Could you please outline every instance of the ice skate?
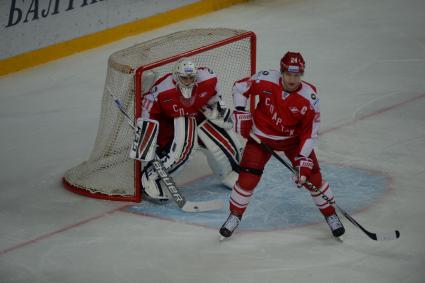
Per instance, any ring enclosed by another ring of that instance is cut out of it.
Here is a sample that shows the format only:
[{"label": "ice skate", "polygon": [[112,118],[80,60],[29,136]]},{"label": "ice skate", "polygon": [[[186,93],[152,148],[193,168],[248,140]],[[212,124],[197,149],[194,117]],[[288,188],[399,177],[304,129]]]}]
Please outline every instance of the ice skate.
[{"label": "ice skate", "polygon": [[342,236],[345,232],[345,229],[339,218],[336,214],[335,214],[325,217],[326,221],[330,228],[334,237],[338,237]]},{"label": "ice skate", "polygon": [[231,237],[233,233],[239,225],[241,220],[241,216],[232,214],[231,213],[225,222],[220,229],[219,232],[222,237],[221,239],[231,238],[229,237]]}]

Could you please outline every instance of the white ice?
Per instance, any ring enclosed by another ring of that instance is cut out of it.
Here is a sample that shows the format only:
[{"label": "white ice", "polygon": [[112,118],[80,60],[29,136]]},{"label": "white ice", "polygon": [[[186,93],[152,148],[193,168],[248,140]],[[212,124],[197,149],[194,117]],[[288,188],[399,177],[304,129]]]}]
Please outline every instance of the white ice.
[{"label": "white ice", "polygon": [[[421,0],[379,0],[304,0],[276,1],[254,1],[189,20],[21,72],[0,78],[0,158],[0,282],[50,282],[54,283],[89,282],[292,282],[425,282],[425,149],[425,2]],[[287,49],[301,50],[307,62],[306,80],[317,85],[321,96],[322,132],[318,146],[319,158],[323,161],[381,171],[390,177],[392,190],[380,202],[354,216],[370,230],[383,231],[400,229],[401,239],[390,242],[373,242],[346,221],[347,232],[343,243],[335,241],[324,223],[274,232],[240,233],[228,242],[219,243],[217,230],[125,213],[114,210],[126,204],[85,198],[63,190],[60,180],[64,171],[87,158],[92,147],[97,129],[107,58],[113,52],[139,42],[180,30],[198,27],[218,27],[223,26],[253,30],[258,35],[258,69],[277,68],[279,59]]]}]

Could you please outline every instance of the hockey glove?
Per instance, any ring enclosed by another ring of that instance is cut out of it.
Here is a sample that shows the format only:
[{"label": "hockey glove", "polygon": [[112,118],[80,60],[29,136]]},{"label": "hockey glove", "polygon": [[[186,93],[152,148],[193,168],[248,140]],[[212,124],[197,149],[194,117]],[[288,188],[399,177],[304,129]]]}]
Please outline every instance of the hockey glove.
[{"label": "hockey glove", "polygon": [[234,129],[236,133],[240,134],[243,138],[247,139],[253,125],[252,115],[250,112],[238,110],[234,110],[233,115],[234,125]]},{"label": "hockey glove", "polygon": [[159,122],[155,120],[143,118],[138,118],[136,124],[134,138],[132,145],[131,145],[129,157],[136,160],[145,161],[150,161],[154,159],[156,148],[157,140],[159,129]]},{"label": "hockey glove", "polygon": [[302,156],[297,156],[294,163],[295,167],[297,170],[297,174],[294,179],[295,182],[298,188],[301,188],[305,183],[311,174],[314,164],[311,158],[306,157]]},{"label": "hockey glove", "polygon": [[203,107],[202,110],[203,115],[211,122],[219,127],[227,130],[232,128],[233,126],[232,115],[232,111],[224,105],[222,106],[221,107],[220,102],[218,102],[212,106],[208,105]]}]

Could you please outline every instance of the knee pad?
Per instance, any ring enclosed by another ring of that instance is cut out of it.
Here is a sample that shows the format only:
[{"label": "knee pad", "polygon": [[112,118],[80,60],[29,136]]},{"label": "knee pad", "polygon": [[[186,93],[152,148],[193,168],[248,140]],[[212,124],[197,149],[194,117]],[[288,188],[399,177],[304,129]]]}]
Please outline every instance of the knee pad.
[{"label": "knee pad", "polygon": [[196,122],[195,118],[183,116],[174,119],[174,138],[171,145],[169,151],[161,159],[161,161],[168,173],[173,176],[187,164],[191,157],[192,152],[195,146],[197,141],[197,137],[196,132],[197,131]]}]

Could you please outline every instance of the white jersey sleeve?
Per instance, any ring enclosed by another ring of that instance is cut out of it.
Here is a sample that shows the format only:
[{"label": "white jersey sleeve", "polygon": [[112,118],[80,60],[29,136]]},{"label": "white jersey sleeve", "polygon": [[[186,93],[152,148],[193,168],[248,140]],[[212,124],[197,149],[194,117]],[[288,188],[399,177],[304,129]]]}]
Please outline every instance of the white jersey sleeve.
[{"label": "white jersey sleeve", "polygon": [[310,105],[311,113],[312,116],[311,121],[306,122],[309,124],[304,125],[305,130],[301,136],[301,141],[302,143],[300,151],[300,155],[305,156],[309,156],[315,147],[316,141],[318,137],[318,133],[320,125],[320,100],[317,94],[316,88],[308,83],[302,82],[303,86],[299,94],[309,101]]}]

